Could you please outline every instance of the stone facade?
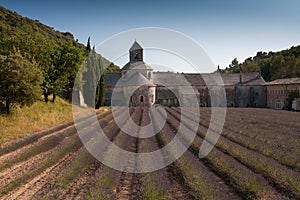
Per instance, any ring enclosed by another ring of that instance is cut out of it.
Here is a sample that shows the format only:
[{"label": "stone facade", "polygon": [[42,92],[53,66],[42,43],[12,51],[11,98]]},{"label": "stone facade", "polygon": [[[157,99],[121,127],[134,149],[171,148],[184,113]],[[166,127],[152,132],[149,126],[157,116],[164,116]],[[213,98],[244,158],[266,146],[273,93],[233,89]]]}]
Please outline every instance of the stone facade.
[{"label": "stone facade", "polygon": [[288,94],[292,91],[298,91],[300,94],[300,78],[290,78],[286,79],[279,79],[268,83],[267,86],[267,107],[275,109],[283,109],[285,106],[287,102]]},{"label": "stone facade", "polygon": [[106,73],[104,77],[105,79],[105,105],[111,106],[111,104],[121,106],[150,106],[155,103],[155,96],[156,94],[155,85],[152,80],[153,69],[143,61],[143,50],[139,44],[136,41],[132,46],[129,51],[129,56],[130,60],[122,69],[120,73]]}]

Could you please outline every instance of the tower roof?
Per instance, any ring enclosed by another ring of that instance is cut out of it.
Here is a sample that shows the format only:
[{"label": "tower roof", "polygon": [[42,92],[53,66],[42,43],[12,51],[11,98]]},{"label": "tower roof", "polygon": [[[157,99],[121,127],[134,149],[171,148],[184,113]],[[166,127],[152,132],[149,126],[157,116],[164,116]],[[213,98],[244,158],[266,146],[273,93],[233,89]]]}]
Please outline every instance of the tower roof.
[{"label": "tower roof", "polygon": [[135,41],[129,50],[129,51],[133,51],[141,49],[143,49],[137,41]]},{"label": "tower roof", "polygon": [[152,71],[153,69],[147,64],[143,61],[140,61],[136,62],[129,62],[121,69],[124,70],[133,70],[131,69],[140,70],[145,70]]}]

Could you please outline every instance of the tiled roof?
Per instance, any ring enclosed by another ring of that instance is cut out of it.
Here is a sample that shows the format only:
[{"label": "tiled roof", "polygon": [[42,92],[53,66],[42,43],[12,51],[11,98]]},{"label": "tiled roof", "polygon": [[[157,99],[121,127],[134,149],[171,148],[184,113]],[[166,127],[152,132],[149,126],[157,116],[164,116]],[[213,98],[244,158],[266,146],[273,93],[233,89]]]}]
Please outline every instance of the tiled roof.
[{"label": "tiled roof", "polygon": [[[179,80],[183,78],[183,77],[192,85],[197,87],[209,85],[217,85],[221,82],[217,80],[218,76],[217,75],[212,73],[210,74],[188,74],[168,73],[156,72],[158,73],[153,73],[153,80],[155,84],[167,86],[174,86],[178,85],[181,81]],[[221,74],[222,80],[225,86],[228,85],[236,85],[240,84],[245,85],[263,85],[266,83],[265,82],[261,76],[260,77],[258,73],[237,73],[233,74]],[[240,83],[240,77],[242,81],[242,83]]]},{"label": "tiled roof", "polygon": [[145,85],[150,86],[155,86],[155,84],[154,84],[148,80],[145,76],[138,72],[137,73],[129,74],[130,77],[129,78],[127,73],[124,78],[123,80],[123,77],[122,80],[118,83],[118,87],[122,87],[135,86],[141,86]]},{"label": "tiled roof", "polygon": [[[173,86],[180,86],[191,85],[197,87],[201,87],[201,86],[205,87],[208,85],[216,85],[220,84],[220,81],[216,81],[216,74],[186,74],[167,72],[154,72],[152,77],[153,83],[152,83],[145,77],[142,74],[138,73],[138,76],[133,76],[133,78],[127,78],[131,81],[125,84],[134,85],[150,85]],[[221,74],[222,80],[225,86],[244,85],[265,85],[266,83],[262,77],[257,73],[236,73],[234,74]],[[121,75],[120,73],[107,73],[105,76],[105,84],[108,86],[114,86],[117,82]],[[242,79],[242,83],[240,82],[240,78]],[[298,78],[299,84],[300,82],[300,78]]]},{"label": "tiled roof", "polygon": [[168,72],[154,72],[152,78],[154,83],[158,85],[167,86],[172,86],[185,85],[189,85],[189,84],[186,80],[183,74]]},{"label": "tiled roof", "polygon": [[292,78],[280,79],[275,80],[271,82],[268,82],[267,85],[278,85],[293,84],[300,84],[300,77],[296,78]]},{"label": "tiled roof", "polygon": [[143,61],[138,61],[134,62],[129,62],[121,69],[124,70],[134,69],[137,70],[142,70],[144,69],[152,71],[153,69],[147,64]]}]

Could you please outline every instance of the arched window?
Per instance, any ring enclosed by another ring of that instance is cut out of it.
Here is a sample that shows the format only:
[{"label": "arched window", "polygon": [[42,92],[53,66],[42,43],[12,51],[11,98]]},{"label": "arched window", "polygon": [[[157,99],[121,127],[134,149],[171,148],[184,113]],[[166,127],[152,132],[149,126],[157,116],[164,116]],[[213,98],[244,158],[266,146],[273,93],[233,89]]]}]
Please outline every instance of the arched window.
[{"label": "arched window", "polygon": [[140,96],[140,102],[143,103],[144,101],[144,96]]}]

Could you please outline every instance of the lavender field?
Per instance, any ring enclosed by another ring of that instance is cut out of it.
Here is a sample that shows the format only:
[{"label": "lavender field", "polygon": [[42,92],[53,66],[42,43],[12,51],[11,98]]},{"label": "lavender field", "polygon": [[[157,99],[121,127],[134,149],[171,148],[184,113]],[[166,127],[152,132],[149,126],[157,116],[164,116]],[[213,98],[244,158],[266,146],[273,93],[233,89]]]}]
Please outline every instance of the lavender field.
[{"label": "lavender field", "polygon": [[[34,134],[29,137],[8,143],[0,148],[0,199],[6,199],[159,199],[290,199],[300,199],[300,113],[265,109],[243,108],[235,108],[227,109],[227,115],[222,134],[212,151],[203,160],[198,157],[199,149],[203,142],[210,123],[211,112],[210,108],[201,108],[199,125],[196,136],[188,150],[177,160],[164,168],[153,172],[145,173],[130,173],[113,169],[103,164],[93,157],[83,146],[72,123],[50,130]],[[187,130],[191,128],[197,120],[193,116],[193,110],[184,110],[188,115],[183,114],[183,108],[173,107],[175,108],[165,108],[167,115],[167,120],[163,128],[155,136],[147,138],[139,138],[130,136],[124,133],[116,123],[110,110],[97,115],[100,124],[109,140],[116,145],[129,152],[142,153],[153,152],[166,146],[174,137],[176,133],[184,136],[184,133],[177,133],[181,118],[182,124]],[[153,116],[147,107],[130,108],[131,118],[140,126],[148,125],[152,119],[153,126],[164,119],[163,113]],[[137,161],[133,156],[124,166],[128,169],[134,169],[137,165]],[[167,164],[170,155],[166,152],[161,156]],[[82,128],[92,126],[84,120],[81,123]],[[105,151],[110,152],[110,146]]]}]

